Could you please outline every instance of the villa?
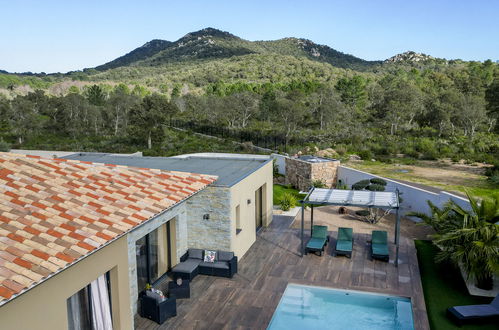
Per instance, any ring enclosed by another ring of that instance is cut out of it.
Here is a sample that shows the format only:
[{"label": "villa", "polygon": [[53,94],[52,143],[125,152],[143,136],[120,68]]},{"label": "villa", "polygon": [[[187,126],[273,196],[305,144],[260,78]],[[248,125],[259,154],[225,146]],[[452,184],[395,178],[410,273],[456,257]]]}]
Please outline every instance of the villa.
[{"label": "villa", "polygon": [[123,157],[101,154],[77,154],[71,159],[54,159],[0,152],[0,193],[2,202],[0,209],[0,314],[3,327],[24,329],[43,328],[50,329],[77,328],[83,324],[93,324],[94,328],[133,329],[139,294],[146,286],[163,280],[189,248],[211,249],[221,251],[232,251],[240,261],[256,239],[256,230],[270,224],[272,212],[272,163],[268,159],[195,157],[174,158]]},{"label": "villa", "polygon": [[[75,153],[16,150],[12,153],[0,153],[0,316],[6,329],[180,329],[200,328],[229,329],[237,328],[264,329],[331,327],[344,328],[354,323],[363,329],[430,329],[414,240],[426,239],[433,229],[416,224],[404,215],[413,210],[425,210],[424,201],[431,200],[438,206],[450,199],[466,208],[466,201],[458,196],[386,179],[387,191],[350,190],[336,189],[337,181],[350,185],[360,180],[380,180],[377,176],[340,165],[340,161],[318,158],[291,159],[281,155],[269,156],[207,153],[162,157],[144,157],[140,154]],[[301,212],[276,212],[273,208],[273,157],[280,173],[306,189],[315,180],[323,180],[325,188],[310,188],[302,200]],[[366,208],[386,209],[384,221],[374,222],[360,221],[353,214]]]}]

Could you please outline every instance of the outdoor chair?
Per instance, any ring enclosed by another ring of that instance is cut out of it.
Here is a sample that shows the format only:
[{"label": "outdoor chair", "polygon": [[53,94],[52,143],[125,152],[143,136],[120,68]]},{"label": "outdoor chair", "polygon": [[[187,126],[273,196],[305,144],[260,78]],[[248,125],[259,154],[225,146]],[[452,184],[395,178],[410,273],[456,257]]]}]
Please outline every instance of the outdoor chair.
[{"label": "outdoor chair", "polygon": [[328,227],[324,226],[314,225],[312,228],[312,235],[307,244],[305,248],[305,254],[311,252],[318,253],[321,257],[324,250],[324,248],[327,243],[329,239],[328,234]]},{"label": "outdoor chair", "polygon": [[336,255],[344,255],[348,257],[349,258],[351,258],[352,254],[353,244],[353,229],[351,228],[341,227],[339,228],[338,229],[338,234],[336,244]]},{"label": "outdoor chair", "polygon": [[385,261],[389,261],[388,235],[386,231],[380,231],[376,230],[372,232],[371,255],[373,259],[377,259]]},{"label": "outdoor chair", "polygon": [[497,295],[490,304],[489,304],[458,306],[451,307],[447,309],[447,314],[453,321],[459,325],[466,323],[484,321],[491,321],[495,319],[499,321],[499,295]]}]

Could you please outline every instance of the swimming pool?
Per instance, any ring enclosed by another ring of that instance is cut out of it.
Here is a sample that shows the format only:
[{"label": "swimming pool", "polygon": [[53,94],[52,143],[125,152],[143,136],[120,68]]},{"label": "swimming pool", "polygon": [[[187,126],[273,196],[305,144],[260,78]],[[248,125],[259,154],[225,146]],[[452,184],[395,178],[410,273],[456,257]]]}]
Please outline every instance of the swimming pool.
[{"label": "swimming pool", "polygon": [[352,329],[387,330],[391,329],[404,330],[414,330],[411,299],[400,297],[325,288],[292,284],[288,285],[268,327],[269,330],[290,329]]}]

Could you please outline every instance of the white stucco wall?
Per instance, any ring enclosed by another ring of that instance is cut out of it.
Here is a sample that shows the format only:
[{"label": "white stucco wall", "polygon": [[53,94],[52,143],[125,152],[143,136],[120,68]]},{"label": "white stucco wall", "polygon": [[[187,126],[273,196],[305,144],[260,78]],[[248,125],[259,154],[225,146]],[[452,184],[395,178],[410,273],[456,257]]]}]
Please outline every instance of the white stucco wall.
[{"label": "white stucco wall", "polygon": [[289,157],[286,156],[277,154],[271,154],[271,158],[275,159],[276,161],[276,166],[277,164],[279,174],[284,175],[286,175],[286,164],[285,159]]}]

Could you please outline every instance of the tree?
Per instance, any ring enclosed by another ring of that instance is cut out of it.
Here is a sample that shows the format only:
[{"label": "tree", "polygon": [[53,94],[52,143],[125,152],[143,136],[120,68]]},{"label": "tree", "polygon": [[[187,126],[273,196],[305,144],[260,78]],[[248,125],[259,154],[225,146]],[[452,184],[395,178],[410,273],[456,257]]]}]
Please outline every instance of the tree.
[{"label": "tree", "polygon": [[140,105],[133,107],[130,112],[130,122],[139,133],[146,138],[148,149],[152,149],[152,139],[153,135],[161,135],[162,131],[162,125],[166,123],[168,114],[173,112],[174,106],[164,96],[157,94],[153,94],[145,97]]},{"label": "tree", "polygon": [[24,97],[18,96],[11,101],[11,110],[9,116],[10,125],[12,128],[14,134],[17,138],[19,145],[22,145],[25,139],[30,135],[35,134],[42,125],[42,119],[40,115],[36,112],[36,108],[35,104]]},{"label": "tree", "polygon": [[329,124],[336,121],[341,120],[344,122],[349,113],[341,101],[337,92],[332,87],[322,87],[315,92],[309,95],[307,102],[313,115],[316,116],[319,123],[319,129],[322,130],[326,129]]},{"label": "tree", "polygon": [[455,109],[454,117],[457,123],[463,128],[465,136],[469,136],[473,138],[479,126],[483,124],[486,120],[487,116],[486,117],[485,104],[484,99],[478,96],[474,95],[461,95]]},{"label": "tree", "polygon": [[224,108],[225,112],[225,117],[229,123],[229,127],[234,127],[245,128],[248,124],[250,119],[254,117],[258,111],[259,107],[259,98],[256,94],[249,92],[239,92],[224,98],[225,103],[226,103]]},{"label": "tree", "polygon": [[457,266],[463,268],[469,278],[474,278],[478,287],[485,289],[490,289],[493,274],[499,274],[499,223],[499,194],[492,195],[489,199],[477,200],[468,194],[471,210],[464,209],[453,201],[450,201],[441,209],[429,202],[431,216],[423,213],[412,212],[407,215],[417,217],[433,227],[437,233],[433,237],[434,242],[441,250],[436,257],[436,261],[450,260]]},{"label": "tree", "polygon": [[283,127],[284,131],[284,135],[286,140],[287,145],[291,136],[297,129],[297,128],[302,121],[304,117],[305,113],[305,107],[301,98],[299,92],[294,91],[284,95],[281,91],[277,96],[274,104],[275,110],[275,115],[278,122]]},{"label": "tree", "polygon": [[404,80],[396,79],[397,80],[392,80],[386,85],[383,99],[378,110],[378,115],[386,121],[387,121],[390,127],[390,134],[394,135],[402,124],[405,124],[407,128],[410,128],[417,115],[422,113],[424,106],[421,92],[414,84]]},{"label": "tree", "polygon": [[367,84],[367,80],[361,76],[356,75],[351,78],[343,78],[339,79],[335,87],[338,91],[340,93],[342,102],[349,106],[354,107],[359,109],[365,106],[367,98],[366,88]]},{"label": "tree", "polygon": [[103,106],[106,100],[106,96],[102,88],[98,85],[93,85],[87,89],[85,94],[90,104],[97,106]]},{"label": "tree", "polygon": [[108,101],[110,116],[111,114],[111,121],[113,124],[113,133],[116,137],[120,131],[126,131],[128,124],[128,114],[131,109],[139,104],[140,100],[137,96],[130,94],[127,85],[120,86],[120,84],[111,94]]},{"label": "tree", "polygon": [[499,130],[499,77],[496,77],[492,83],[488,87],[485,93],[485,99],[487,103],[487,110],[490,118],[494,120],[496,127],[495,125],[496,130]]}]

